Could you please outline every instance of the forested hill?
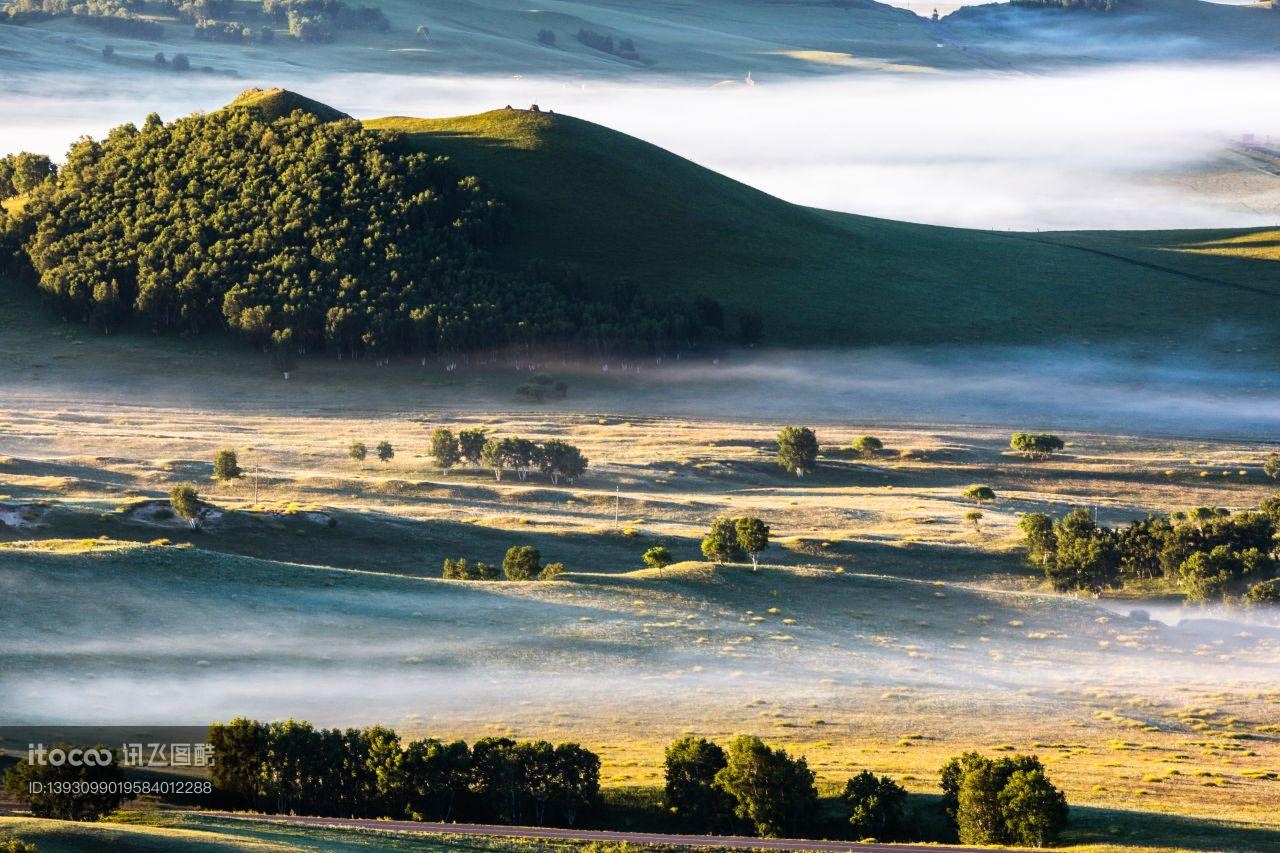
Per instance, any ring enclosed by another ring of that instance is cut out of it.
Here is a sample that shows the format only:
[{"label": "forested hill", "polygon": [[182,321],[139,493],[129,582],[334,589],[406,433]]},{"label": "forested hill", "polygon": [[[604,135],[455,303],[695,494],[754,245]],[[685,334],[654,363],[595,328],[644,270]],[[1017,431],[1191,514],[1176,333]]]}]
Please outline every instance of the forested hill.
[{"label": "forested hill", "polygon": [[672,353],[723,342],[816,345],[965,342],[1132,341],[1167,348],[1199,343],[1209,334],[1280,330],[1280,280],[1268,232],[1010,234],[924,226],[820,211],[783,202],[632,137],[572,117],[511,108],[451,119],[386,119],[360,123],[294,93],[250,91],[226,110],[164,123],[157,116],[74,146],[55,176],[33,159],[0,161],[0,196],[7,162],[14,177],[0,230],[14,262],[4,280],[11,286],[39,286],[58,315],[102,327],[186,334],[230,332],[289,356],[299,351],[376,357],[517,345],[598,353]]}]

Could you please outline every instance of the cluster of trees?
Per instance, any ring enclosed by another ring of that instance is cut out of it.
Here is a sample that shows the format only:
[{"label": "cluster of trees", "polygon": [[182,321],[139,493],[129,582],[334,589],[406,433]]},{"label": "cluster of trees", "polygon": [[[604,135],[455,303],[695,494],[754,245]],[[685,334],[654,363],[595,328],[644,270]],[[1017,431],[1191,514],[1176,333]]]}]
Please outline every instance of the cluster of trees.
[{"label": "cluster of trees", "polygon": [[956,828],[960,843],[968,845],[1004,845],[1042,847],[1054,842],[1065,827],[1068,819],[1068,806],[1064,795],[1050,782],[1039,759],[1034,756],[1016,756],[991,759],[973,751],[952,759],[942,769],[943,806]]},{"label": "cluster of trees", "polygon": [[1044,460],[1050,458],[1054,453],[1063,449],[1066,445],[1058,436],[1051,434],[1017,433],[1011,437],[1010,448],[1021,453],[1029,459],[1038,460]]},{"label": "cluster of trees", "polygon": [[610,34],[601,33],[585,28],[580,28],[576,39],[584,45],[598,51],[616,56],[623,59],[635,61],[641,59],[632,38],[621,38],[615,41],[614,37]]},{"label": "cluster of trees", "polygon": [[744,561],[749,556],[754,570],[758,570],[758,556],[769,547],[770,527],[758,518],[752,517],[720,518],[714,520],[708,533],[701,543],[702,554],[708,559],[718,563],[735,563]]},{"label": "cluster of trees", "polygon": [[1121,0],[1010,0],[1011,5],[1029,8],[1058,8],[1076,10],[1102,11],[1109,12],[1115,11],[1118,6],[1122,4]]},{"label": "cluster of trees", "polygon": [[248,808],[269,813],[346,817],[572,826],[598,802],[600,761],[595,754],[573,743],[484,738],[472,744],[426,739],[403,742],[395,731],[380,726],[361,729],[317,729],[302,720],[266,723],[239,718],[210,727],[209,740],[217,758],[211,774],[214,786]]},{"label": "cluster of trees", "polygon": [[1042,513],[1026,514],[1020,521],[1030,562],[1044,570],[1047,578],[1058,591],[1082,590],[1096,593],[1132,580],[1167,578],[1179,584],[1190,601],[1200,603],[1226,599],[1242,592],[1249,600],[1265,601],[1271,590],[1267,583],[1275,576],[1276,531],[1280,525],[1280,494],[1263,502],[1258,510],[1236,512],[1207,507],[1134,521],[1122,529],[1102,526],[1087,509],[1074,509],[1057,521]]},{"label": "cluster of trees", "polygon": [[[501,575],[511,581],[554,580],[566,571],[563,563],[549,563],[543,566],[541,554],[536,547],[526,546],[512,546],[506,553],[501,565]],[[442,578],[457,580],[499,580],[499,567],[481,562],[469,563],[466,558],[453,559],[445,558],[443,566]]]},{"label": "cluster of trees", "polygon": [[121,36],[154,40],[163,37],[163,27],[154,21],[143,18],[137,13],[142,7],[140,0],[12,0],[0,8],[0,23],[24,24],[59,17],[72,16],[76,19]]},{"label": "cluster of trees", "polygon": [[550,439],[540,443],[517,437],[491,438],[482,427],[461,430],[456,436],[449,428],[439,427],[432,432],[430,452],[437,465],[446,471],[461,463],[481,465],[494,473],[496,479],[500,481],[505,470],[515,471],[520,480],[525,480],[532,471],[540,471],[551,478],[553,483],[558,484],[562,478],[571,483],[587,469],[589,461],[576,446],[557,439]]},{"label": "cluster of trees", "polygon": [[[357,463],[362,465],[367,458],[369,453],[367,445],[363,442],[358,440],[353,440],[348,448],[348,457]],[[375,447],[375,454],[379,461],[385,464],[391,461],[395,456],[394,446],[388,441],[382,440]]]},{"label": "cluster of trees", "polygon": [[802,477],[816,467],[819,446],[816,435],[812,429],[805,427],[787,426],[782,429],[777,438],[777,463],[789,473],[793,473],[798,477]]},{"label": "cluster of trees", "polygon": [[350,6],[342,0],[262,0],[262,12],[270,19],[287,26],[290,34],[301,41],[312,43],[331,42],[333,30],[371,30],[384,33],[390,29],[390,23],[380,8],[369,6]]},{"label": "cluster of trees", "polygon": [[[118,762],[73,765],[68,761],[56,766],[46,762],[31,763],[23,758],[5,773],[3,781],[3,788],[11,798],[27,806],[34,817],[62,820],[93,821],[119,808],[126,798],[120,791],[124,776]],[[61,750],[66,754],[78,747],[65,743],[50,745],[49,751]],[[112,752],[110,747],[99,744],[91,749]],[[6,850],[0,841],[0,853]]]},{"label": "cluster of trees", "polygon": [[563,380],[555,379],[547,374],[539,373],[517,387],[516,393],[523,400],[531,402],[541,403],[549,399],[564,399],[568,394],[568,384]]},{"label": "cluster of trees", "polygon": [[186,334],[227,330],[274,354],[276,367],[287,375],[297,355],[322,350],[343,357],[454,353],[472,348],[583,351],[600,356],[660,353],[714,343],[723,333],[723,312],[706,310],[714,300],[661,302],[624,281],[598,300],[571,268],[534,262],[517,274],[496,270],[488,255],[510,232],[509,212],[475,178],[462,176],[449,160],[416,151],[399,134],[368,131],[351,120],[327,122],[302,111],[274,119],[250,110],[228,109],[165,123],[152,114],[141,127],[123,124],[102,140],[82,139],[71,146],[64,168],[34,187],[20,212],[0,218],[0,242],[19,249],[24,264],[60,315],[111,331],[127,323]]},{"label": "cluster of trees", "polygon": [[557,41],[556,35],[554,31],[548,28],[540,29],[537,35],[537,41],[541,44],[548,46],[555,46]]},{"label": "cluster of trees", "polygon": [[[673,742],[666,748],[664,802],[686,832],[725,834],[746,832],[764,837],[812,837],[820,830],[819,797],[807,761],[766,745],[757,737],[741,735],[724,748],[704,738],[686,737]],[[972,752],[951,759],[942,769],[943,807],[963,844],[1043,846],[1053,843],[1065,827],[1069,810],[1064,795],[1050,782],[1038,757],[1016,756],[994,760]],[[841,795],[853,838],[886,841],[911,840],[907,790],[890,778],[863,771],[848,780]]]},{"label": "cluster of trees", "polygon": [[29,192],[45,181],[55,176],[57,172],[56,166],[47,155],[22,152],[0,157],[0,201]]}]

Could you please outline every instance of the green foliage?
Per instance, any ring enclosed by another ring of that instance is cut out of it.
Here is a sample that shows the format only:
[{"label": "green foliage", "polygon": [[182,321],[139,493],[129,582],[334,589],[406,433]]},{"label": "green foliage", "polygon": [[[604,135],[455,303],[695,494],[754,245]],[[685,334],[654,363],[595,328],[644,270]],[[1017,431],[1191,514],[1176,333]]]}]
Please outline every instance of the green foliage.
[{"label": "green foliage", "polygon": [[739,542],[735,519],[727,518],[718,518],[713,521],[711,528],[701,544],[701,551],[707,559],[719,563],[727,563],[740,562],[747,555]]},{"label": "green foliage", "polygon": [[1028,459],[1041,460],[1050,458],[1054,453],[1063,449],[1066,445],[1058,436],[1049,434],[1016,433],[1010,439],[1010,448],[1025,455]]},{"label": "green foliage", "polygon": [[540,552],[532,546],[514,546],[507,550],[502,563],[503,573],[508,580],[515,581],[524,581],[532,579],[538,576],[542,569]]},{"label": "green foliage", "polygon": [[1280,604],[1280,582],[1274,580],[1252,585],[1244,596],[1246,602],[1253,604]]},{"label": "green foliage", "polygon": [[997,498],[995,491],[989,486],[983,485],[974,485],[969,487],[964,491],[963,495],[966,499],[974,501],[980,504],[993,501]]},{"label": "green foliage", "polygon": [[1009,0],[1010,5],[1027,8],[1057,8],[1069,10],[1078,10],[1112,12],[1124,4],[1121,0]]},{"label": "green foliage", "polygon": [[200,509],[201,502],[196,488],[190,484],[178,484],[171,488],[169,494],[171,507],[176,514],[190,523],[192,527],[195,527]]},{"label": "green foliage", "polygon": [[993,760],[971,752],[951,759],[942,769],[943,808],[956,826],[962,844],[979,845],[1020,845],[1040,847],[1054,842],[1066,824],[1068,811],[1065,797],[1050,783],[1038,758],[1020,755]]},{"label": "green foliage", "polygon": [[884,449],[883,441],[874,436],[864,435],[855,440],[850,449],[862,456],[869,457]]},{"label": "green foliage", "polygon": [[1280,478],[1280,453],[1273,452],[1267,455],[1263,463],[1263,470],[1266,475],[1273,479]]},{"label": "green foliage", "polygon": [[758,570],[758,555],[769,547],[770,527],[759,519],[752,517],[742,517],[735,520],[735,531],[738,544],[751,558],[754,570]]},{"label": "green foliage", "polygon": [[29,843],[16,838],[11,838],[0,840],[0,853],[38,853],[38,849],[35,844]]},{"label": "green foliage", "polygon": [[723,832],[729,823],[733,808],[732,799],[715,784],[717,775],[728,765],[724,751],[719,745],[705,739],[689,736],[673,741],[665,750],[665,773],[664,804],[676,817],[684,832],[699,834]]},{"label": "green foliage", "polygon": [[584,473],[590,463],[577,447],[562,441],[552,439],[542,444],[535,455],[540,469],[552,478],[552,482],[558,484],[562,477],[571,483]]},{"label": "green foliage", "polygon": [[17,24],[33,23],[53,18],[72,17],[76,20],[121,36],[157,40],[163,37],[163,26],[141,17],[135,12],[143,5],[135,0],[10,0],[7,4],[0,7],[0,22],[11,22]]},{"label": "green foliage", "polygon": [[660,570],[665,568],[673,562],[672,555],[666,546],[659,545],[650,548],[643,553],[642,559],[646,567]]},{"label": "green foliage", "polygon": [[442,469],[447,471],[456,465],[462,458],[457,439],[452,431],[444,427],[437,427],[432,433],[430,441],[430,452],[437,465]]},{"label": "green foliage", "polygon": [[874,838],[881,841],[899,840],[905,831],[905,805],[907,797],[906,790],[887,776],[878,777],[869,771],[864,771],[847,781],[842,797],[851,810],[850,824],[855,839]]},{"label": "green foliage", "polygon": [[777,456],[778,463],[783,469],[800,477],[812,470],[815,466],[819,448],[814,430],[805,427],[786,426],[779,434],[777,440],[778,447]]},{"label": "green foliage", "polygon": [[239,467],[237,452],[231,449],[223,449],[216,454],[213,464],[213,477],[219,481],[226,482],[242,477],[244,471]]},{"label": "green foliage", "polygon": [[804,758],[792,759],[785,750],[770,748],[755,736],[741,735],[731,741],[726,752],[726,765],[715,775],[714,786],[733,801],[733,814],[756,834],[762,837],[800,836],[811,829],[818,810],[818,795],[814,782],[814,775]]},{"label": "green foliage", "polygon": [[218,757],[215,785],[268,813],[395,819],[457,820],[573,826],[582,812],[595,806],[599,796],[599,758],[574,743],[518,742],[504,738],[484,738],[470,748],[462,741],[447,743],[431,738],[404,744],[394,731],[378,726],[362,729],[316,729],[306,722],[293,720],[265,724],[241,718],[211,727],[210,736]]},{"label": "green foliage", "polygon": [[[93,821],[119,808],[126,798],[118,789],[125,776],[116,760],[100,764],[83,762],[75,767],[68,761],[56,766],[46,761],[33,763],[24,758],[6,772],[4,779],[4,789],[11,798],[27,806],[35,817],[80,821]],[[68,752],[76,747],[66,743],[56,743],[47,749]],[[109,747],[99,744],[92,749],[113,752]]]},{"label": "green foliage", "polygon": [[29,192],[45,181],[57,175],[57,169],[48,156],[26,152],[22,152],[0,157],[0,201]]},{"label": "green foliage", "polygon": [[980,525],[984,515],[981,511],[975,510],[969,510],[964,515],[964,519],[974,526],[975,530],[980,532]]},{"label": "green foliage", "polygon": [[366,445],[362,442],[354,439],[349,446],[348,451],[348,456],[354,461],[359,464],[364,462],[368,453]]},{"label": "green foliage", "polygon": [[543,567],[537,578],[543,581],[552,581],[564,574],[566,570],[563,563],[558,562],[554,563],[550,563]]},{"label": "green foliage", "polygon": [[378,460],[385,464],[392,460],[395,456],[395,452],[393,447],[389,441],[384,440],[379,442],[376,448],[376,453]]},{"label": "green foliage", "polygon": [[1165,518],[1150,517],[1116,530],[1098,525],[1087,510],[1075,509],[1056,523],[1041,513],[1026,514],[1020,521],[1030,562],[1042,568],[1054,587],[1060,591],[1077,589],[1095,592],[1107,587],[1121,585],[1125,580],[1167,577],[1179,581],[1189,601],[1202,603],[1222,599],[1274,577],[1278,499],[1264,500],[1259,511],[1230,512],[1210,507],[1200,507]]},{"label": "green foliage", "polygon": [[479,464],[482,460],[482,452],[487,440],[485,428],[481,427],[475,427],[461,430],[458,435],[459,454],[462,460],[472,465]]},{"label": "green foliage", "polygon": [[453,559],[447,558],[444,560],[442,577],[446,579],[461,580],[497,580],[500,576],[499,567],[481,562],[469,564],[466,558]]}]

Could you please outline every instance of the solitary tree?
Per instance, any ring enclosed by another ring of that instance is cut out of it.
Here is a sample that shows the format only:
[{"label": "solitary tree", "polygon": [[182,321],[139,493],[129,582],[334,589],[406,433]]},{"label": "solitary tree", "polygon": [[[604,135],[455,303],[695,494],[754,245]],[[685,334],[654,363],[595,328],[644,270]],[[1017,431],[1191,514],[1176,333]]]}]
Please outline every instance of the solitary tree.
[{"label": "solitary tree", "polygon": [[973,485],[966,489],[962,495],[967,499],[972,500],[980,504],[996,500],[996,493],[991,487],[984,485]]},{"label": "solitary tree", "polygon": [[1023,454],[1030,459],[1041,460],[1050,458],[1054,452],[1062,450],[1066,444],[1056,435],[1048,434],[1016,433],[1010,438],[1010,447]]},{"label": "solitary tree", "polygon": [[1264,459],[1263,468],[1264,473],[1269,477],[1273,479],[1280,478],[1280,453],[1272,452]]},{"label": "solitary tree", "polygon": [[985,515],[980,510],[970,510],[965,513],[964,518],[966,521],[973,525],[975,532],[981,533],[981,522]]},{"label": "solitary tree", "polygon": [[443,427],[438,427],[432,432],[430,447],[430,451],[438,466],[446,472],[457,464],[460,459],[460,453],[457,440],[452,431]]},{"label": "solitary tree", "polygon": [[508,467],[509,459],[502,442],[497,439],[492,438],[485,441],[481,450],[480,459],[484,466],[492,471],[497,481],[501,481],[503,471]]},{"label": "solitary tree", "polygon": [[243,473],[238,464],[237,452],[230,449],[223,449],[216,454],[213,464],[213,474],[214,478],[225,483],[241,477]]},{"label": "solitary tree", "polygon": [[198,525],[198,516],[200,509],[200,500],[196,488],[189,484],[180,484],[172,487],[169,494],[171,507],[178,516],[186,520],[191,528],[195,529]]},{"label": "solitary tree", "polygon": [[740,562],[745,556],[744,550],[739,543],[735,520],[728,518],[720,518],[713,521],[711,529],[701,543],[701,549],[704,556],[708,559],[718,563]]},{"label": "solitary tree", "polygon": [[376,446],[376,453],[379,460],[385,464],[395,457],[395,450],[389,441],[383,440]]},{"label": "solitary tree", "polygon": [[664,546],[659,545],[651,548],[645,551],[642,558],[647,567],[662,570],[668,566],[673,562],[671,552]]},{"label": "solitary tree", "polygon": [[536,548],[527,546],[514,546],[507,551],[502,564],[503,571],[507,579],[513,581],[524,581],[537,577],[542,568],[540,552]]},{"label": "solitary tree", "polygon": [[753,566],[753,571],[758,571],[758,555],[769,546],[770,527],[756,517],[743,517],[737,519],[735,523],[735,529],[738,545],[750,556]]},{"label": "solitary tree", "polygon": [[785,470],[801,478],[815,467],[819,447],[814,431],[806,427],[787,426],[782,429],[777,438],[778,449],[777,454],[777,463]]},{"label": "solitary tree", "polygon": [[348,456],[358,464],[362,465],[367,456],[368,451],[366,445],[362,442],[357,440],[353,440],[350,445],[348,451]]}]

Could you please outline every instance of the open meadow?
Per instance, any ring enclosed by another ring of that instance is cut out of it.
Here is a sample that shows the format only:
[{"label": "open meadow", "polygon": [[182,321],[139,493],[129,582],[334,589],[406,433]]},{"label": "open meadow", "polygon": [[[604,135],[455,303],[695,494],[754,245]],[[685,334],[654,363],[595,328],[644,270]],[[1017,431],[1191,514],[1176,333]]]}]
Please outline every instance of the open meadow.
[{"label": "open meadow", "polygon": [[[1249,850],[1274,846],[1280,836],[1280,695],[1274,675],[1280,628],[1268,612],[1184,610],[1174,589],[1154,588],[1104,600],[1054,594],[1021,558],[1018,515],[1091,506],[1107,524],[1200,505],[1248,508],[1276,491],[1260,467],[1266,449],[1251,438],[1138,436],[1065,428],[1066,452],[1041,463],[1012,454],[996,404],[969,413],[989,423],[926,424],[838,418],[829,400],[782,415],[753,397],[736,414],[690,378],[671,382],[671,414],[662,414],[662,367],[562,367],[569,397],[544,404],[521,402],[514,390],[524,374],[507,366],[397,363],[381,368],[309,362],[287,383],[262,366],[262,357],[213,342],[178,348],[160,339],[113,351],[105,339],[34,324],[6,336],[16,354],[32,332],[48,337],[39,359],[12,362],[0,413],[0,636],[0,717],[22,723],[202,723],[239,714],[347,725],[389,723],[409,734],[472,738],[496,734],[578,740],[602,755],[604,786],[617,791],[660,784],[663,745],[685,732],[720,738],[751,731],[806,755],[828,790],[861,767],[891,774],[913,791],[935,792],[940,764],[962,750],[1037,752],[1078,811],[1070,841],[1126,842],[1136,833],[1188,849],[1221,849],[1235,831]],[[574,443],[591,463],[573,484],[468,468],[442,472],[428,456],[428,434],[438,425]],[[697,545],[714,517],[749,514],[766,519],[774,536],[759,568],[704,563]],[[555,582],[444,581],[444,558],[498,563],[507,547],[526,543],[568,570]],[[786,421],[814,425],[822,447],[818,470],[800,480],[773,461],[774,437]],[[167,511],[169,487],[192,482],[211,508],[197,531]],[[214,453],[235,448],[246,476],[228,485],[211,480]],[[997,494],[975,527],[964,488],[988,483]],[[348,459],[351,440],[393,445],[391,461]],[[662,570],[642,568],[641,553],[662,543],[677,562]],[[870,431],[886,449],[866,459],[847,448]],[[96,381],[101,369],[132,376],[127,387]],[[1181,428],[1191,434],[1215,427],[1190,418]]]}]

